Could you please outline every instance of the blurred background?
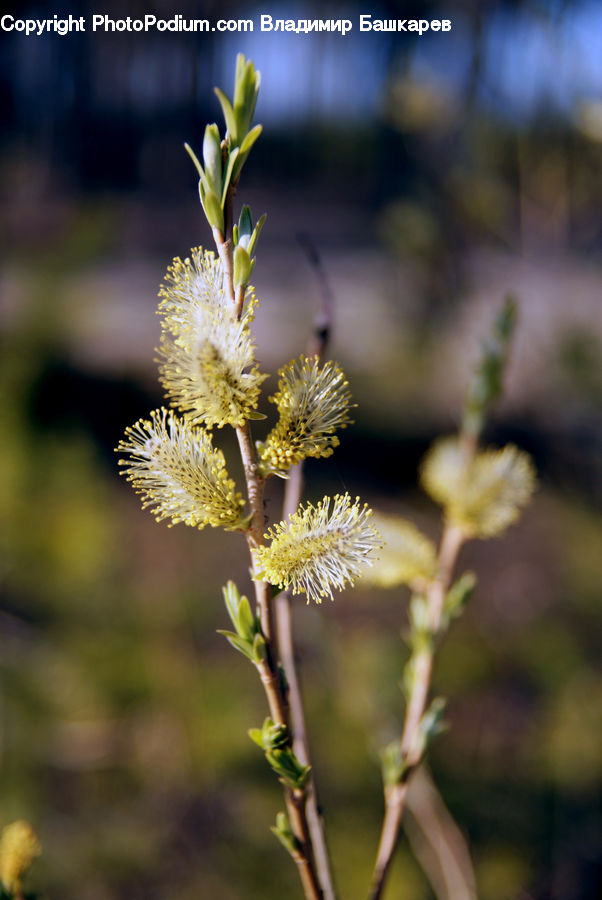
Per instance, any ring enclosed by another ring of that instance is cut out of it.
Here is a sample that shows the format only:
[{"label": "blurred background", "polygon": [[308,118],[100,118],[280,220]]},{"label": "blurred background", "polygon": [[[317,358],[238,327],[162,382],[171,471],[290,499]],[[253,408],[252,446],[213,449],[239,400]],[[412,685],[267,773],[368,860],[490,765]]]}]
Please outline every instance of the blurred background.
[{"label": "blurred background", "polygon": [[[307,467],[309,498],[348,488],[381,510],[409,516],[436,539],[440,512],[416,488],[417,463],[435,436],[454,430],[479,344],[509,290],[519,299],[520,319],[504,395],[485,435],[489,443],[513,441],[534,455],[541,487],[523,519],[501,540],[474,543],[463,551],[459,566],[477,571],[479,590],[439,653],[434,690],[449,697],[450,731],[437,741],[430,760],[434,779],[470,845],[481,900],[592,900],[602,892],[602,693],[600,608],[602,564],[602,7],[597,0],[466,0],[454,3],[190,3],[174,6],[150,3],[12,4],[17,18],[94,14],[254,18],[254,34],[92,33],[35,37],[0,33],[1,138],[0,439],[0,825],[22,816],[32,821],[45,846],[29,886],[60,900],[278,899],[300,894],[292,864],[268,830],[282,804],[279,788],[245,731],[264,720],[264,699],[250,666],[214,632],[227,624],[219,589],[230,576],[249,591],[245,543],[237,535],[158,526],[118,475],[114,449],[126,426],[162,402],[153,357],[158,338],[156,293],[171,259],[211,240],[198,203],[195,173],[181,145],[201,146],[204,124],[220,118],[214,84],[231,92],[236,52],[252,57],[263,76],[257,118],[266,128],[245,169],[238,199],[267,214],[253,280],[262,303],[256,320],[259,359],[270,374],[304,349],[321,290],[298,235],[308,235],[318,251],[336,301],[332,356],[344,366],[359,408],[334,457]],[[383,808],[377,750],[400,731],[403,712],[398,682],[407,652],[401,639],[408,598],[402,589],[377,593],[359,587],[317,609],[298,604],[296,621],[315,765],[343,897],[365,897]],[[390,899],[427,900],[433,891],[402,837],[389,888]],[[380,17],[452,18],[451,33],[360,33],[359,13]],[[259,33],[261,13],[283,18],[351,18],[352,33]],[[279,519],[279,484],[268,498],[269,515]]]}]

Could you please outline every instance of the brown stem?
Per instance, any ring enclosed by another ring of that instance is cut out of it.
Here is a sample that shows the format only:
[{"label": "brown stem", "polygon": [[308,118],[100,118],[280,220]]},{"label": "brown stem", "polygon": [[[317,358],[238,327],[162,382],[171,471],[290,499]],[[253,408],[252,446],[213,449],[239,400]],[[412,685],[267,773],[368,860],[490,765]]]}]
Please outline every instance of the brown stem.
[{"label": "brown stem", "polygon": [[[277,664],[277,645],[274,632],[271,593],[271,585],[262,581],[255,581],[255,591],[262,631],[266,644],[267,658],[257,667],[267,698],[271,716],[275,723],[289,726],[289,711],[287,699],[283,690]],[[285,793],[288,817],[299,846],[292,854],[295,861],[307,900],[322,900],[323,896],[315,869],[310,836],[304,810],[305,792],[286,788]],[[259,476],[248,423],[244,427],[238,428],[237,433],[252,514],[251,525],[247,532],[247,539],[254,566],[253,550],[263,545],[264,516],[263,507],[263,479]]]},{"label": "brown stem", "polygon": [[[401,741],[402,757],[406,764],[403,782],[385,787],[385,812],[369,896],[369,900],[377,900],[381,897],[397,841],[407,795],[407,780],[421,759],[422,749],[419,737],[420,725],[427,706],[433,667],[434,648],[432,643],[418,653],[414,661],[412,691],[408,701]],[[426,587],[426,596],[429,627],[434,639],[439,631],[446,593],[450,585],[459,551],[464,539],[462,530],[456,526],[446,525],[443,532],[438,557],[437,575]]]},{"label": "brown stem", "polygon": [[245,294],[245,287],[242,285],[238,285],[236,289],[235,306],[235,314],[237,319],[240,319],[242,314],[244,304]]},{"label": "brown stem", "polygon": [[[300,683],[297,672],[292,633],[292,618],[291,599],[287,593],[283,591],[276,599],[276,619],[280,656],[288,684],[288,695],[293,736],[293,749],[300,762],[305,765],[310,764],[310,756]],[[306,787],[306,817],[320,882],[323,887],[325,900],[335,900],[336,896],[323,822],[318,803],[313,769]]]},{"label": "brown stem", "polygon": [[[278,665],[278,651],[274,633],[271,593],[271,587],[266,581],[254,581],[256,600],[262,631],[266,646],[266,659],[256,665],[266,694],[271,716],[275,723],[286,725],[290,732],[288,703],[281,681]],[[236,431],[244,472],[251,515],[251,522],[246,534],[253,567],[255,567],[254,551],[263,545],[264,521],[264,480],[259,473],[249,422],[241,426]],[[323,900],[313,858],[311,842],[304,810],[305,792],[285,788],[285,797],[290,824],[297,841],[297,848],[293,854],[298,869],[306,900]],[[227,193],[225,216],[226,227],[225,236],[217,229],[212,229],[223,269],[223,285],[237,318],[242,314],[242,303],[236,295],[233,282],[232,231],[232,209],[235,186],[231,186]]]},{"label": "brown stem", "polygon": [[[280,657],[287,679],[294,752],[303,765],[310,764],[310,754],[301,688],[294,648],[291,597],[287,592],[283,592],[275,599],[275,617]],[[320,882],[323,888],[325,900],[336,900],[336,893],[322,815],[319,806],[313,769],[306,790],[306,801],[305,812]],[[298,239],[305,250],[318,278],[320,290],[320,303],[314,322],[308,353],[323,359],[331,329],[333,296],[316,249],[308,236],[299,234]],[[300,503],[303,489],[303,463],[291,467],[285,489],[282,518],[286,519],[295,512]]]},{"label": "brown stem", "polygon": [[287,787],[286,792],[287,811],[293,832],[297,835],[304,835],[300,847],[291,854],[297,866],[304,890],[307,898],[315,898],[315,900],[324,900],[324,895],[320,886],[315,869],[310,836],[305,812],[306,794],[305,790],[293,791]]},{"label": "brown stem", "polygon": [[371,889],[369,895],[369,900],[377,900],[381,897],[389,867],[392,860],[399,832],[407,790],[407,782],[402,784],[385,788],[385,810],[376,861],[373,872]]},{"label": "brown stem", "polygon": [[477,900],[475,877],[466,840],[451,815],[430,777],[423,766],[419,766],[412,777],[405,806],[404,828],[413,852],[431,883],[436,896],[442,900]]}]

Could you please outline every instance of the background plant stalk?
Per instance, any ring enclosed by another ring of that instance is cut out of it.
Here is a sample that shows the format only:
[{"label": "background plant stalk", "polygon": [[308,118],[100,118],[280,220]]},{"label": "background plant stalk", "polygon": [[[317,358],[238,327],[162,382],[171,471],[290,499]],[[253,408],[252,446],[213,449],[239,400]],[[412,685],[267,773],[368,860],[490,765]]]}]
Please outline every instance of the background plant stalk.
[{"label": "background plant stalk", "polygon": [[[421,759],[422,749],[419,740],[420,723],[426,711],[432,676],[435,647],[433,639],[415,658],[411,695],[408,700],[404,725],[401,740],[402,756],[406,764],[403,779],[399,784],[385,786],[385,811],[368,900],[379,900],[382,896],[398,837],[407,797],[408,781]],[[425,592],[430,633],[435,640],[440,627],[446,593],[450,587],[457,558],[464,539],[463,530],[456,526],[445,524],[438,554],[437,575],[428,584]],[[475,450],[467,447],[467,454]]]}]

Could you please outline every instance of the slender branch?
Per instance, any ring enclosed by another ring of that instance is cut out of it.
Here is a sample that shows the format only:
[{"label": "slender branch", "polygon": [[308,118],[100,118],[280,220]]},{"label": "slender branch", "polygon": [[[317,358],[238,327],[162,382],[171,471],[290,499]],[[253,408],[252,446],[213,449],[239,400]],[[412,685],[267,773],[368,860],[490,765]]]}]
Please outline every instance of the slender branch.
[{"label": "slender branch", "polygon": [[[266,659],[256,665],[266,694],[271,716],[275,723],[285,725],[290,733],[289,712],[287,699],[280,676],[278,665],[278,650],[274,629],[271,596],[271,586],[267,582],[254,580],[255,593],[262,631],[266,647]],[[291,853],[298,869],[306,900],[323,900],[323,895],[315,868],[311,839],[305,814],[305,792],[285,787],[285,797],[289,821],[296,839],[296,849]],[[249,422],[235,429],[244,471],[248,500],[251,511],[251,523],[246,533],[253,569],[255,565],[254,550],[263,545],[264,521],[264,480],[259,473]],[[235,292],[233,280],[232,220],[233,199],[236,187],[232,184],[227,193],[225,214],[226,230],[225,236],[217,229],[212,229],[223,270],[223,284],[237,319],[242,315],[244,292]]]},{"label": "slender branch", "polygon": [[[412,691],[408,701],[401,741],[402,756],[406,764],[403,781],[399,784],[387,785],[385,789],[385,812],[369,896],[369,900],[377,900],[381,897],[397,841],[407,796],[408,779],[420,761],[422,754],[422,748],[419,738],[420,725],[427,706],[433,667],[434,646],[432,642],[417,654],[414,662]],[[439,549],[437,575],[426,587],[427,611],[430,631],[434,638],[439,631],[446,593],[450,585],[459,551],[464,539],[462,530],[456,526],[445,524]]]},{"label": "slender branch", "polygon": [[[266,645],[267,659],[257,666],[274,722],[289,727],[289,712],[287,700],[283,690],[277,664],[277,645],[274,636],[271,595],[271,585],[262,581],[255,581],[255,592],[262,630]],[[311,839],[305,814],[305,791],[294,791],[287,787],[285,793],[288,817],[299,847],[291,854],[297,866],[307,900],[322,900],[323,895],[314,866]],[[247,532],[247,540],[254,565],[253,550],[263,544],[264,513],[263,508],[263,479],[259,476],[252,444],[249,426],[247,422],[244,427],[238,428],[237,433],[252,514],[251,526]]]},{"label": "slender branch", "polygon": [[406,816],[404,820],[404,828],[414,853],[428,877],[439,900],[477,900],[475,877],[466,840],[451,815],[425,768],[421,765],[415,772],[410,784],[406,802]]},{"label": "slender branch", "polygon": [[308,353],[322,359],[325,353],[330,337],[332,328],[334,295],[322,264],[320,256],[310,236],[305,233],[298,233],[297,238],[300,245],[304,250],[317,278],[320,291],[320,301],[318,310],[314,320],[311,342],[309,342]]},{"label": "slender branch", "polygon": [[236,318],[240,319],[243,310],[245,294],[245,291],[242,285],[239,285],[236,290],[235,311]]},{"label": "slender branch", "polygon": [[[310,752],[299,676],[297,670],[293,638],[291,596],[283,591],[275,600],[275,617],[280,657],[287,678],[294,752],[303,765],[310,764]],[[335,900],[336,894],[323,820],[318,801],[313,769],[306,790],[306,815],[320,881],[323,887],[325,900]],[[298,235],[298,241],[306,252],[311,265],[315,269],[320,287],[320,305],[314,321],[308,352],[322,360],[331,332],[333,296],[316,249],[307,235]],[[286,520],[298,507],[303,493],[303,463],[291,467],[285,489],[282,518]]]},{"label": "slender branch", "polygon": [[[276,622],[280,657],[287,678],[294,751],[301,763],[305,765],[310,764],[310,754],[300,682],[297,671],[293,639],[291,598],[287,592],[282,592],[276,599]],[[313,768],[306,789],[306,815],[320,881],[323,887],[325,900],[335,900],[336,896],[323,820],[318,803]],[[283,519],[298,507],[302,490],[302,469],[300,464],[292,468],[285,493]]]}]

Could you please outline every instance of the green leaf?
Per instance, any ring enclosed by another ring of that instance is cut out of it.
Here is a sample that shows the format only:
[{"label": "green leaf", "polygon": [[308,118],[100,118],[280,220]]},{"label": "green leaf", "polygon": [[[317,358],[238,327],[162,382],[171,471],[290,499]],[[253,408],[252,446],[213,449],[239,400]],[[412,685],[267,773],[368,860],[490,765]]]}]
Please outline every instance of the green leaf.
[{"label": "green leaf", "polygon": [[237,144],[243,140],[247,132],[253,117],[259,86],[259,79],[252,61],[247,61],[242,57],[237,63],[233,104],[237,130]]},{"label": "green leaf", "polygon": [[252,661],[254,661],[253,645],[248,641],[232,632],[224,630],[217,630],[217,633],[224,636],[232,646]]},{"label": "green leaf", "polygon": [[263,728],[263,745],[265,750],[286,749],[289,742],[289,738],[287,726],[283,723],[279,724],[275,724],[271,718],[266,718]]},{"label": "green leaf", "polygon": [[233,140],[236,135],[236,122],[232,105],[227,97],[220,88],[216,87],[215,86],[214,91],[220,103],[227,130],[232,140]]},{"label": "green leaf", "polygon": [[431,703],[430,707],[424,714],[421,720],[417,737],[417,741],[419,752],[421,758],[427,750],[435,737],[447,730],[447,725],[443,718],[446,705],[446,700],[441,697],[437,697]]},{"label": "green leaf", "polygon": [[244,104],[245,90],[245,78],[248,73],[248,63],[243,53],[237,53],[236,63],[234,89],[234,106],[240,106]]},{"label": "green leaf", "polygon": [[261,729],[256,728],[248,729],[248,734],[252,741],[254,741],[260,748],[264,749],[263,740],[263,733]]},{"label": "green leaf", "polygon": [[458,618],[462,614],[467,603],[473,595],[477,582],[476,575],[470,571],[463,574],[454,584],[448,592],[445,599],[442,621],[442,626],[447,627],[452,619]]},{"label": "green leaf", "polygon": [[302,789],[307,783],[311,770],[311,766],[303,766],[298,760],[290,748],[285,748],[266,751],[266,758],[269,764],[284,783],[293,788],[298,789]]},{"label": "green leaf", "polygon": [[230,579],[222,590],[223,595],[228,614],[234,626],[237,627],[238,617],[238,610],[241,600],[241,596],[235,583]]},{"label": "green leaf", "polygon": [[247,251],[239,244],[235,249],[234,253],[233,276],[234,286],[246,286],[250,277],[251,265],[250,257]]},{"label": "green leaf", "polygon": [[265,661],[267,657],[267,648],[265,640],[262,634],[259,633],[255,635],[252,646],[252,658],[255,663],[259,664]]},{"label": "green leaf", "polygon": [[205,165],[205,172],[210,189],[217,195],[221,195],[222,185],[222,158],[221,141],[217,124],[206,125],[203,144],[203,158]]},{"label": "green leaf", "polygon": [[252,256],[254,252],[257,241],[267,218],[267,215],[264,213],[257,222],[253,231],[251,239],[247,248],[250,255]]},{"label": "green leaf", "polygon": [[212,228],[216,228],[223,233],[224,225],[224,220],[222,207],[218,198],[211,190],[208,191],[204,190],[201,194],[201,200],[206,217]]},{"label": "green leaf", "polygon": [[246,157],[261,134],[263,130],[263,126],[261,124],[257,124],[247,133],[240,146],[240,153]]},{"label": "green leaf", "polygon": [[257,125],[250,131],[243,141],[240,149],[240,153],[237,159],[232,176],[234,181],[238,180],[241,171],[253,145],[262,132],[262,125]]},{"label": "green leaf", "polygon": [[184,143],[184,147],[192,160],[195,166],[200,177],[202,177],[204,173],[201,164],[196,155],[188,143]]},{"label": "green leaf", "polygon": [[256,635],[257,629],[257,622],[253,614],[248,600],[246,596],[242,596],[238,605],[237,626],[237,631],[240,636],[252,641]]},{"label": "green leaf", "polygon": [[284,812],[278,812],[276,819],[276,825],[270,827],[271,830],[288,852],[293,856],[298,852],[300,845],[291,828],[288,818]]},{"label": "green leaf", "polygon": [[502,393],[504,376],[509,354],[510,345],[517,321],[517,304],[512,295],[508,295],[489,335],[483,343],[481,358],[470,383],[463,415],[462,429],[465,433],[477,438],[483,429],[489,409]]},{"label": "green leaf", "polygon": [[261,729],[251,729],[248,733],[252,740],[261,747],[264,751],[283,750],[286,752],[291,752],[287,747],[289,740],[288,730],[286,724],[276,724],[269,715],[264,721]]},{"label": "green leaf", "polygon": [[239,218],[238,229],[240,237],[251,237],[253,230],[253,225],[250,207],[247,205],[243,205]]},{"label": "green leaf", "polygon": [[267,419],[267,416],[255,410],[250,410],[246,412],[246,418],[250,420],[261,421]]}]

